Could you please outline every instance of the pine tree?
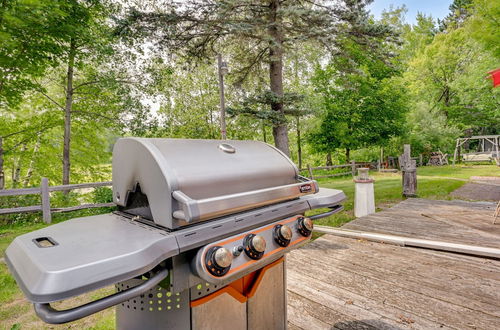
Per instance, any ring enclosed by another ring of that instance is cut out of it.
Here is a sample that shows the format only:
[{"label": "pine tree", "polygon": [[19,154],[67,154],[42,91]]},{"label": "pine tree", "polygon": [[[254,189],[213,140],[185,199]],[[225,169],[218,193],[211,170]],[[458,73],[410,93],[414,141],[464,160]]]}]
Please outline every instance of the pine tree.
[{"label": "pine tree", "polygon": [[[372,0],[346,0],[334,3],[327,1],[230,0],[197,0],[185,2],[167,1],[150,8],[146,5],[144,10],[132,9],[127,18],[121,22],[118,33],[135,40],[149,37],[158,47],[191,59],[205,59],[213,56],[222,50],[236,46],[240,50],[238,74],[242,80],[263,63],[268,66],[270,92],[273,100],[270,104],[270,109],[279,117],[285,117],[283,77],[284,57],[296,47],[305,42],[314,42],[337,54],[341,51],[339,39],[350,38],[372,51],[378,48],[382,41],[393,36],[389,28],[385,25],[369,24],[369,15],[365,8]],[[273,125],[273,135],[276,146],[286,154],[290,154],[286,120],[276,120]]]}]

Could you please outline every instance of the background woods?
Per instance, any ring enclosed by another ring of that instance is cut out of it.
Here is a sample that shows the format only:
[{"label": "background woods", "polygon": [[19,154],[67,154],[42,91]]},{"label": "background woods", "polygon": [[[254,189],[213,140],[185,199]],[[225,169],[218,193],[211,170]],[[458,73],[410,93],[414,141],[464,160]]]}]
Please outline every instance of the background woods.
[{"label": "background woods", "polygon": [[248,0],[196,1],[180,4],[174,1],[46,0],[0,1],[0,189],[37,185],[43,175],[53,184],[99,181],[110,179],[110,152],[115,139],[123,135],[199,138],[220,138],[216,55],[221,53],[230,70],[225,77],[228,139],[256,139],[273,143],[301,166],[378,160],[382,146],[386,155],[398,156],[401,143],[411,143],[414,154],[438,151],[451,153],[456,137],[478,134],[500,134],[499,89],[493,89],[486,73],[499,67],[500,21],[500,4],[496,1],[479,0],[453,1],[448,17],[440,21],[419,13],[413,25],[405,22],[406,7],[387,9],[378,20],[370,14],[368,0],[330,1],[252,1]]}]

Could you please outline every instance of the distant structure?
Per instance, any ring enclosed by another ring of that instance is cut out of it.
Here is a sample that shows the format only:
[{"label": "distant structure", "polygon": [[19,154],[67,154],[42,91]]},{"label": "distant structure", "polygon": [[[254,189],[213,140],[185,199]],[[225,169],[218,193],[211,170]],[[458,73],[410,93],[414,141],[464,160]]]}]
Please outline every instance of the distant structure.
[{"label": "distant structure", "polygon": [[[500,135],[484,135],[480,136],[474,136],[462,138],[458,138],[456,141],[456,145],[454,153],[453,163],[451,164],[455,165],[456,161],[473,162],[487,161],[490,162],[494,160],[498,161],[500,158],[499,149],[500,139]],[[465,153],[461,152],[464,150],[468,151]]]}]

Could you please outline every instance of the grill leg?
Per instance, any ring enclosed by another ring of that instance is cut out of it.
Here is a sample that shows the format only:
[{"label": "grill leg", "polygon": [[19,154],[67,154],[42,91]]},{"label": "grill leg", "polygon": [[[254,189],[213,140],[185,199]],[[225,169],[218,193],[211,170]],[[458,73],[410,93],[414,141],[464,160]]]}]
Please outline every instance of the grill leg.
[{"label": "grill leg", "polygon": [[285,265],[284,261],[267,270],[262,279],[255,293],[247,302],[248,330],[273,329],[286,329],[286,288]]}]

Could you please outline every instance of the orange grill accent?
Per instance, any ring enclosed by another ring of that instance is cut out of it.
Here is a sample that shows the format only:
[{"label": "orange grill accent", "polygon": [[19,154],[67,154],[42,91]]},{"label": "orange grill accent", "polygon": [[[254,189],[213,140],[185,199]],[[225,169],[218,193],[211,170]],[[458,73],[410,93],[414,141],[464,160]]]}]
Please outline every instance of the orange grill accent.
[{"label": "orange grill accent", "polygon": [[282,257],[268,265],[245,276],[232,282],[223,288],[213,293],[201,298],[191,301],[190,306],[192,307],[196,307],[208,302],[225,293],[230,295],[241,303],[245,303],[248,299],[254,296],[259,286],[266,271],[271,268],[283,262],[284,258]]}]

